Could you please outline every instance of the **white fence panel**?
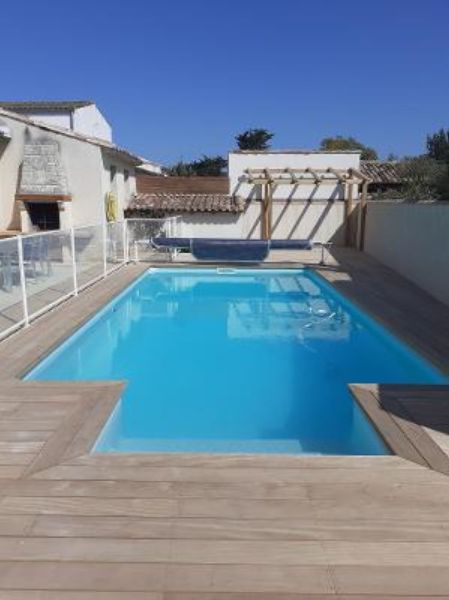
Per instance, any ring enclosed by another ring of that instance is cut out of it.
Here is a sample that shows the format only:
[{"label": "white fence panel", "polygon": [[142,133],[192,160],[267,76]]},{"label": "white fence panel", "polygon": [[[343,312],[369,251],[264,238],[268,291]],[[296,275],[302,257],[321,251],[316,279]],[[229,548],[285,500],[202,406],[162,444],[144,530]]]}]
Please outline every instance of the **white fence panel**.
[{"label": "white fence panel", "polygon": [[39,314],[63,299],[74,293],[74,287],[70,232],[62,230],[29,235],[21,238],[23,257],[23,270],[25,281],[28,311],[30,317]]},{"label": "white fence panel", "polygon": [[128,243],[128,250],[129,260],[139,261],[142,260],[159,260],[166,261],[171,259],[175,251],[162,252],[154,249],[149,241],[152,239],[172,237],[177,237],[179,228],[178,223],[180,217],[168,217],[170,218],[127,219]]},{"label": "white fence panel", "polygon": [[18,242],[19,238],[12,238],[10,239],[0,240],[0,338],[24,323],[25,319],[23,299],[20,276],[19,253]]},{"label": "white fence panel", "polygon": [[105,257],[104,253],[105,239],[105,229],[103,225],[94,225],[76,228],[74,232],[75,259],[78,288],[82,288],[105,274]]},{"label": "white fence panel", "polygon": [[123,222],[121,220],[116,222],[111,222],[106,224],[106,268],[108,272],[112,271],[125,262],[125,242],[126,230]]}]

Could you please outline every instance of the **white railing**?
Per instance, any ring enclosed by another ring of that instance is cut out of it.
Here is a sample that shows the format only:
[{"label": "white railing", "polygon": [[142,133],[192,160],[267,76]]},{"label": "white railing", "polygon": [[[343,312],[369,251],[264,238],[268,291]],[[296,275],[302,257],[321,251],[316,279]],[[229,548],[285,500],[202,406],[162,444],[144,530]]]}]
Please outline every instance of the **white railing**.
[{"label": "white railing", "polygon": [[166,253],[158,251],[148,243],[150,238],[165,237],[177,237],[179,234],[179,217],[171,217],[167,218],[139,219],[137,218],[127,219],[128,242],[129,252],[129,259],[136,262],[143,260],[163,260],[172,259],[176,254],[176,250],[169,249]]},{"label": "white railing", "polygon": [[177,235],[177,217],[164,219],[135,219],[54,231],[34,233],[0,240],[0,340],[17,329],[27,326],[35,318],[71,296],[75,296],[84,288],[105,277],[131,260],[155,259],[155,253],[149,242],[150,237],[173,237]]}]

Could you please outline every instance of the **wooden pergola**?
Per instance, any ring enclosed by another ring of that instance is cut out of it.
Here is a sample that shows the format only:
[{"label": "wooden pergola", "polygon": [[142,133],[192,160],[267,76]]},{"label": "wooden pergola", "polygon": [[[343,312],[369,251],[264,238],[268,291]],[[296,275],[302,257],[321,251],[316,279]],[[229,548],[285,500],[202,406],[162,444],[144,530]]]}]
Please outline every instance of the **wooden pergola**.
[{"label": "wooden pergola", "polygon": [[330,167],[324,169],[308,167],[304,168],[290,168],[249,168],[245,169],[242,182],[252,185],[259,185],[263,187],[263,195],[261,205],[262,239],[271,239],[272,231],[272,218],[273,190],[279,185],[302,186],[312,185],[316,187],[325,184],[334,184],[344,186],[345,218],[346,228],[345,233],[346,245],[354,245],[354,229],[352,221],[352,214],[354,207],[354,187],[360,188],[360,195],[359,214],[361,235],[359,245],[363,245],[363,231],[366,208],[368,184],[372,181],[356,168],[338,169]]}]

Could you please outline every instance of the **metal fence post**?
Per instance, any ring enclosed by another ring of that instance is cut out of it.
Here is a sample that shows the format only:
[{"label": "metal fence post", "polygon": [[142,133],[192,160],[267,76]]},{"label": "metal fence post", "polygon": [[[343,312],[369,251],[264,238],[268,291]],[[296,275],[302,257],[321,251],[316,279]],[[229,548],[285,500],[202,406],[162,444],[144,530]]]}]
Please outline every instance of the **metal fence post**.
[{"label": "metal fence post", "polygon": [[123,224],[123,260],[125,264],[129,262],[129,257],[128,238],[128,234],[127,221],[128,220],[124,219]]},{"label": "metal fence post", "polygon": [[18,245],[18,257],[20,278],[20,282],[21,286],[23,307],[24,319],[25,327],[29,327],[29,316],[27,296],[26,289],[26,283],[24,263],[23,245],[22,236],[18,235],[17,237]]},{"label": "metal fence post", "polygon": [[107,275],[107,224],[105,220],[103,223],[103,265],[104,277],[108,276]]},{"label": "metal fence post", "polygon": [[71,251],[72,261],[73,279],[74,295],[77,296],[78,294],[77,267],[76,269],[76,255],[75,238],[75,234],[74,229],[72,226],[70,229],[70,237]]}]

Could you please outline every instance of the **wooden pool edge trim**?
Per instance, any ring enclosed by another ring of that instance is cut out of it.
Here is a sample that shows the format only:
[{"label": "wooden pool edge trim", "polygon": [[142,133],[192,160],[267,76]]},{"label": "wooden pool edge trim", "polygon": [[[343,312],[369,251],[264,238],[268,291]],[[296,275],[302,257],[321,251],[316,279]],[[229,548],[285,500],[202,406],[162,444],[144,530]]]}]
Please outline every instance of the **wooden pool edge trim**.
[{"label": "wooden pool edge trim", "polygon": [[[421,395],[436,387],[449,393],[449,386],[439,386],[401,385],[383,386],[383,393],[388,393],[389,401],[396,404],[398,414],[394,414],[382,405],[378,392],[379,386],[375,384],[350,384],[349,388],[356,401],[392,452],[393,455],[445,475],[449,476],[449,457],[419,424],[413,422],[399,398],[403,392]],[[82,397],[76,396],[73,401],[73,408],[62,424],[45,444],[35,459],[29,466],[23,476],[27,477],[81,459],[86,466],[90,461],[92,449],[102,429],[112,413],[125,387],[125,382],[106,382],[83,383]],[[147,457],[149,465],[153,464],[154,456],[142,453],[124,453],[108,455],[121,464],[120,457],[139,456],[139,466],[144,465]],[[66,393],[74,392],[74,386],[70,385],[66,392],[63,383],[60,390]],[[301,455],[298,455],[298,469],[301,464]],[[181,453],[171,453],[171,455],[185,455]],[[205,453],[199,453],[203,458]],[[234,458],[240,454],[233,454]]]},{"label": "wooden pool edge trim", "polygon": [[[126,381],[106,381],[104,382],[82,382],[83,392],[77,392],[72,385],[70,392],[74,395],[70,412],[53,434],[46,442],[36,457],[24,472],[25,477],[33,475],[82,456],[89,455],[100,433],[121,397]],[[61,386],[61,392],[64,393],[64,382]]]},{"label": "wooden pool edge trim", "polygon": [[425,430],[422,426],[415,422],[400,397],[405,394],[420,395],[420,396],[439,391],[449,392],[449,385],[388,385],[382,386],[382,395],[387,396],[389,402],[395,409],[394,413],[385,406],[382,400],[378,384],[350,384],[349,388],[356,401],[392,452],[397,456],[443,474],[449,476],[449,457]]}]

